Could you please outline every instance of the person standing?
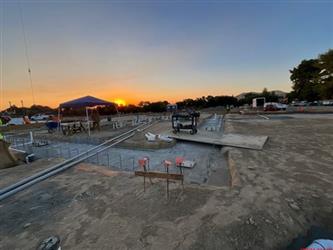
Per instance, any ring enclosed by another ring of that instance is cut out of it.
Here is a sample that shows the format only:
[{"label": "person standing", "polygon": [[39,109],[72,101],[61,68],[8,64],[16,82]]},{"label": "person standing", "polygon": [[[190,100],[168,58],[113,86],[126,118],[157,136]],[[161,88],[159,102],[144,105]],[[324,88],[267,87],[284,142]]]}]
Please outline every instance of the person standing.
[{"label": "person standing", "polygon": [[93,129],[97,128],[98,130],[99,132],[100,130],[100,117],[99,113],[97,109],[93,109],[92,113]]}]

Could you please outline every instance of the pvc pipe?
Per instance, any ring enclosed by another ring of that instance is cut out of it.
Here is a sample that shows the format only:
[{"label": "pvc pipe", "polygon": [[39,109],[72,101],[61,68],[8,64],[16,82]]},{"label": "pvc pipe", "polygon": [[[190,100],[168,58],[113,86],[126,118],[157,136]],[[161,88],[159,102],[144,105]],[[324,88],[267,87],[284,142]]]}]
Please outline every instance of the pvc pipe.
[{"label": "pvc pipe", "polygon": [[30,140],[32,144],[34,142],[33,135],[33,134],[31,130],[29,134],[30,134]]},{"label": "pvc pipe", "polygon": [[271,119],[270,118],[266,116],[258,114],[258,116],[267,120]]},{"label": "pvc pipe", "polygon": [[30,154],[26,156],[25,159],[27,164],[29,164],[30,163],[29,158],[35,156],[34,154]]},{"label": "pvc pipe", "polygon": [[9,149],[14,151],[22,153],[26,153],[26,151],[14,148],[13,149],[10,145]]}]

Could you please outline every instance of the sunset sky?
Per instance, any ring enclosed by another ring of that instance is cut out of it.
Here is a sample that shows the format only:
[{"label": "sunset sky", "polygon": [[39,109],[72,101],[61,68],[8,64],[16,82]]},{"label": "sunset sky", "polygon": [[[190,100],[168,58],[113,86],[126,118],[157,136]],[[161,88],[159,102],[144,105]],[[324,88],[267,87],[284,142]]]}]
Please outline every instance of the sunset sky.
[{"label": "sunset sky", "polygon": [[[21,1],[22,16],[27,40],[28,55],[30,60],[36,103],[56,107],[59,103],[86,95],[91,95],[108,100],[123,99],[128,103],[136,103],[143,101],[167,100],[173,102],[188,97],[192,98],[207,95],[236,95],[245,91],[260,91],[264,88],[290,91],[289,69],[295,66],[303,59],[313,58],[333,47],[333,1],[167,1],[47,1],[38,1]],[[0,7],[2,39],[1,46],[4,53],[1,53],[3,90],[1,104],[2,108],[7,107],[9,101],[19,106],[22,99],[26,107],[32,105],[32,100],[20,13],[19,1],[0,0]]]}]

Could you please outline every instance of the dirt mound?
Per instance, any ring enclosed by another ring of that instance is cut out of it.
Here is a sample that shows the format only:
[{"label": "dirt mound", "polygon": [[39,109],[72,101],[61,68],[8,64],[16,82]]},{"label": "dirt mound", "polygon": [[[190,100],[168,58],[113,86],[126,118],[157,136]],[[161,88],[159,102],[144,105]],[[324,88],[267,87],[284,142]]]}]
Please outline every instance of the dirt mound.
[{"label": "dirt mound", "polygon": [[0,169],[16,166],[17,164],[17,160],[13,154],[9,151],[9,145],[11,145],[3,140],[0,140]]}]

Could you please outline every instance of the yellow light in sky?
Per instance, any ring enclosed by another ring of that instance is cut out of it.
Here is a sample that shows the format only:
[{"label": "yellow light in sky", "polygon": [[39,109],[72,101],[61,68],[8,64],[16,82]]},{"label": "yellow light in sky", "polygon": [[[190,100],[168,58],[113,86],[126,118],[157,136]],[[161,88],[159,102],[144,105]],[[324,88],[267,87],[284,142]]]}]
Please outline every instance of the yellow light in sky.
[{"label": "yellow light in sky", "polygon": [[119,106],[125,106],[126,105],[126,101],[122,99],[118,99],[120,98],[116,99],[115,98],[114,103],[115,103]]}]

